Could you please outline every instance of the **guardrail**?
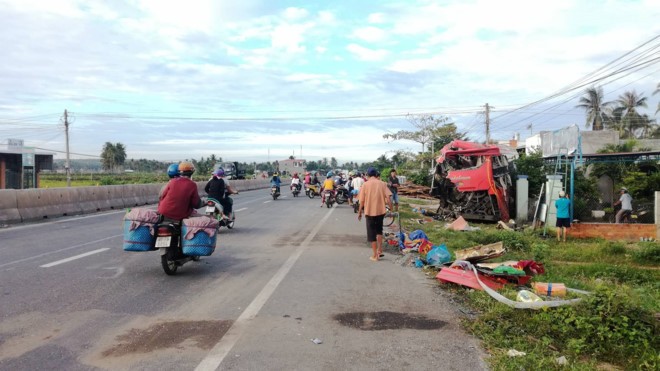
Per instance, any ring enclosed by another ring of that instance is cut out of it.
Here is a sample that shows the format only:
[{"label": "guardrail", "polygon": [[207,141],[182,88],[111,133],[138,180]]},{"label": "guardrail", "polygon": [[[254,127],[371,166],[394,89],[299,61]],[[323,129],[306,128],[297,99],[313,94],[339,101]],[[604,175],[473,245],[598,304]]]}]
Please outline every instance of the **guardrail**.
[{"label": "guardrail", "polygon": [[[158,184],[118,185],[90,187],[52,188],[18,190],[10,189],[0,190],[0,224],[7,224],[48,219],[65,216],[78,215],[102,211],[157,204],[159,191],[166,183]],[[232,180],[231,185],[239,191],[269,188],[269,180],[255,179],[257,180]],[[196,182],[200,195],[204,195],[205,182]]]}]

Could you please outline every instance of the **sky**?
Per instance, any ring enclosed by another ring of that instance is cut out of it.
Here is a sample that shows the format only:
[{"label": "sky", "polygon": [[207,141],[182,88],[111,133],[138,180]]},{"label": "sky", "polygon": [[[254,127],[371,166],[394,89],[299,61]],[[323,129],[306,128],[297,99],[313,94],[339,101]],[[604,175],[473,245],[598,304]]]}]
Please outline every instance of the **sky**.
[{"label": "sky", "polygon": [[206,157],[213,154],[227,160],[246,162],[282,160],[292,155],[309,160],[335,157],[340,162],[368,162],[400,150],[417,152],[422,148],[417,142],[384,140],[383,134],[414,129],[408,115],[432,114],[446,117],[472,140],[485,141],[485,103],[489,103],[491,139],[507,140],[519,133],[522,139],[541,130],[553,130],[576,124],[584,131],[585,113],[575,107],[585,88],[601,85],[609,101],[632,89],[648,98],[649,108],[642,112],[654,117],[660,94],[652,95],[660,80],[660,45],[660,3],[656,0],[597,1],[585,0],[523,1],[336,0],[326,1],[258,0],[123,0],[0,0],[0,145],[11,139],[24,139],[24,145],[52,151],[61,159],[66,148],[62,114],[68,110],[71,158],[98,157],[105,142],[123,143],[128,157],[170,161]]}]

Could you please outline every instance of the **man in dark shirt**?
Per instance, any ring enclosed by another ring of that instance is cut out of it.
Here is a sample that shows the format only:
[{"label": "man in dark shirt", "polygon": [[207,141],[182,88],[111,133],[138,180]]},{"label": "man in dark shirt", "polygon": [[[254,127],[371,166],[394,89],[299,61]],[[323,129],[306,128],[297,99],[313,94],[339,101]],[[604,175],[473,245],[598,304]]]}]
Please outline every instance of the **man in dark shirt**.
[{"label": "man in dark shirt", "polygon": [[175,181],[171,181],[166,185],[161,194],[158,206],[158,213],[171,220],[181,220],[190,216],[194,210],[203,206],[201,199],[199,196],[196,183],[190,179],[195,170],[192,163],[184,161],[179,164],[179,172],[181,177]]},{"label": "man in dark shirt", "polygon": [[390,175],[387,183],[388,187],[392,194],[392,202],[394,206],[394,211],[398,213],[398,206],[399,202],[398,195],[398,190],[400,183],[397,177],[397,173],[395,169],[390,170]]}]

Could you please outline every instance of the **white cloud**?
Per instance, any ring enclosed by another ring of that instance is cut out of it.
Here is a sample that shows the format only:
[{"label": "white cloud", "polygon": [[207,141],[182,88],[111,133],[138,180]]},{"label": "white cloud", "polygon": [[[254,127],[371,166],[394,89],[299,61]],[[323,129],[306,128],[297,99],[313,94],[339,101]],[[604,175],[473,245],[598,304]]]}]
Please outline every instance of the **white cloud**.
[{"label": "white cloud", "polygon": [[380,42],[386,39],[387,33],[383,30],[379,28],[369,26],[371,27],[364,27],[353,30],[353,36],[361,40],[372,43]]},{"label": "white cloud", "polygon": [[321,11],[319,12],[318,13],[318,17],[319,23],[327,25],[335,24],[336,20],[335,14],[329,11]]},{"label": "white cloud", "polygon": [[308,16],[308,14],[309,14],[307,10],[302,8],[288,7],[290,8],[285,9],[284,13],[284,17],[288,20],[294,21],[302,19]]},{"label": "white cloud", "polygon": [[320,54],[324,54],[328,49],[326,47],[320,46],[318,46],[314,49]]},{"label": "white cloud", "polygon": [[353,54],[359,59],[365,61],[372,61],[374,62],[383,60],[389,53],[387,50],[380,49],[378,50],[371,49],[352,43],[347,46],[346,49]]},{"label": "white cloud", "polygon": [[368,15],[368,22],[374,24],[378,24],[385,23],[385,14],[381,13],[373,13]]},{"label": "white cloud", "polygon": [[305,25],[295,24],[284,24],[276,27],[271,34],[271,45],[275,48],[283,49],[290,53],[297,53],[305,51],[305,46],[301,45],[304,40],[304,33],[307,28]]}]

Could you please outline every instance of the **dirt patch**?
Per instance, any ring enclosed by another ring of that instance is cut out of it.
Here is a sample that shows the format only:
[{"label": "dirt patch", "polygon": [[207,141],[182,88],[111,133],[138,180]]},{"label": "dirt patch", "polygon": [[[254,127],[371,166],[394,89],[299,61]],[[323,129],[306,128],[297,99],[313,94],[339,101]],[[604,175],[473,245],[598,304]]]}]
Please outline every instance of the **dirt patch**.
[{"label": "dirt patch", "polygon": [[342,325],[368,331],[382,330],[403,329],[432,330],[444,327],[447,323],[443,321],[429,318],[422,315],[418,315],[385,311],[379,312],[363,312],[343,313],[335,315],[334,319]]},{"label": "dirt patch", "polygon": [[320,243],[335,246],[342,246],[367,245],[366,231],[364,235],[341,235],[323,234],[319,234],[311,241],[314,243]]},{"label": "dirt patch", "polygon": [[182,347],[182,344],[192,342],[195,346],[204,350],[210,350],[224,335],[232,324],[232,321],[172,321],[155,324],[146,329],[131,329],[126,334],[118,336],[115,340],[119,343],[102,352],[103,357],[118,357],[133,353],[147,353],[161,349],[177,347]]}]

